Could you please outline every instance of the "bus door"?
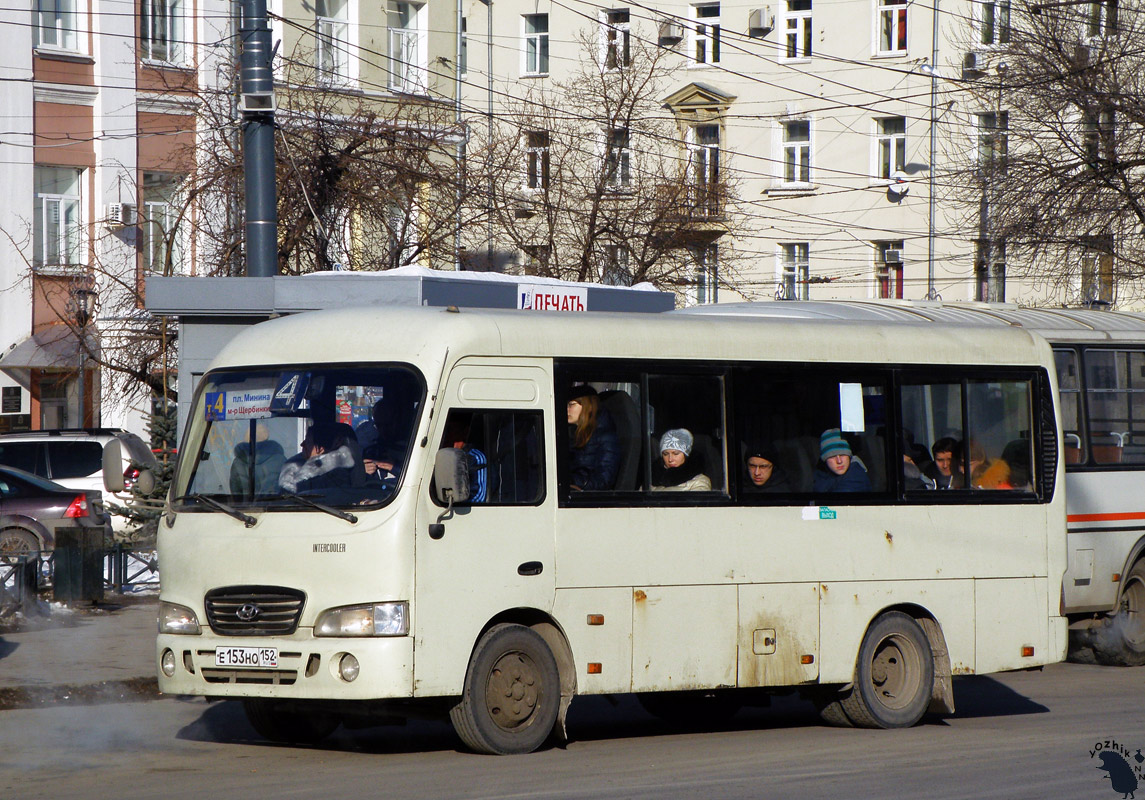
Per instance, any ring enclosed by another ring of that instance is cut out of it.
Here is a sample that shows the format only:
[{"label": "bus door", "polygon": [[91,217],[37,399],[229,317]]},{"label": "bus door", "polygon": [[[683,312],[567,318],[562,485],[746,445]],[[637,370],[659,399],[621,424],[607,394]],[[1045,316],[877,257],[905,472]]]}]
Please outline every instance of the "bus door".
[{"label": "bus door", "polygon": [[[432,424],[424,479],[420,488],[415,538],[415,590],[411,621],[414,634],[415,695],[459,694],[473,644],[488,621],[503,611],[524,608],[551,611],[555,584],[553,527],[555,503],[555,477],[546,469],[545,458],[554,440],[552,380],[539,361],[515,360],[512,367],[498,361],[468,359],[452,369]],[[431,475],[435,453],[442,447],[459,447],[465,452],[470,474],[470,500],[453,507],[452,514],[435,501]]]}]

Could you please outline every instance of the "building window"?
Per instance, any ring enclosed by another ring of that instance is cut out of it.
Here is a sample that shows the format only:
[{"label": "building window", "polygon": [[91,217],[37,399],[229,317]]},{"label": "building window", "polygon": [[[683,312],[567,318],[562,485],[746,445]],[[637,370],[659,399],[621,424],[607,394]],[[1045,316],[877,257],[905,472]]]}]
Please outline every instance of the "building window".
[{"label": "building window", "polygon": [[907,53],[907,33],[908,29],[907,18],[907,0],[878,0],[878,31],[879,54],[889,54],[898,55]]},{"label": "building window", "polygon": [[875,242],[876,258],[877,296],[881,299],[900,299],[904,298],[903,287],[903,240]]},{"label": "building window", "polygon": [[526,153],[526,188],[533,190],[540,190],[547,189],[549,185],[550,145],[550,134],[546,131],[527,131],[525,135]]},{"label": "building window", "polygon": [[790,59],[806,59],[812,56],[812,0],[785,0],[783,22],[785,33],[785,58]]},{"label": "building window", "polygon": [[184,59],[183,42],[184,38],[183,5],[182,0],[141,0],[141,47],[143,59],[171,63],[182,63]]},{"label": "building window", "polygon": [[602,30],[603,50],[603,62],[607,70],[614,70],[629,66],[631,62],[630,45],[630,15],[628,9],[603,11],[603,26]]},{"label": "building window", "polygon": [[695,286],[694,303],[699,304],[717,303],[718,299],[718,244],[710,243],[694,247],[692,253],[696,265],[695,274]]},{"label": "building window", "polygon": [[143,216],[141,220],[143,245],[143,268],[148,273],[166,275],[179,274],[182,270],[182,257],[183,249],[178,221],[179,208],[178,197],[180,179],[176,176],[166,174],[144,172],[143,177]]},{"label": "building window", "polygon": [[1082,123],[1083,151],[1086,162],[1091,166],[1096,167],[1099,161],[1112,156],[1115,151],[1114,139],[1115,127],[1115,117],[1112,109],[1104,109],[1086,115]]},{"label": "building window", "polygon": [[688,142],[692,192],[691,205],[700,215],[714,215],[720,213],[720,126],[715,124],[696,125],[689,129],[690,142]]},{"label": "building window", "polygon": [[610,244],[604,247],[604,261],[601,272],[601,283],[606,285],[623,286],[632,286],[633,278],[629,263],[629,250],[623,245]]},{"label": "building window", "polygon": [[782,122],[783,140],[783,182],[789,184],[810,184],[811,147],[811,125],[809,120],[794,120]]},{"label": "building window", "polygon": [[319,84],[328,85],[346,82],[349,78],[349,35],[348,0],[316,0],[316,56],[317,80]]},{"label": "building window", "polygon": [[460,43],[460,75],[465,76],[468,71],[467,67],[468,55],[467,26],[467,18],[463,16],[461,20]]},{"label": "building window", "polygon": [[1005,302],[1005,241],[985,240],[976,241],[975,273],[976,285],[976,300],[987,302]]},{"label": "building window", "polygon": [[694,20],[692,34],[692,51],[695,65],[720,63],[720,35],[721,27],[719,2],[692,6],[692,14]]},{"label": "building window", "polygon": [[531,75],[541,75],[549,73],[549,14],[532,14],[523,16],[524,30],[524,74]]},{"label": "building window", "polygon": [[608,132],[606,148],[606,185],[612,189],[624,189],[632,186],[631,164],[630,133],[627,128],[615,128]]},{"label": "building window", "polygon": [[37,18],[37,46],[75,51],[79,49],[77,0],[37,0],[36,8]]},{"label": "building window", "polygon": [[1088,15],[1088,36],[1093,37],[1116,35],[1118,22],[1118,0],[1100,0],[1089,4]]},{"label": "building window", "polygon": [[1081,262],[1081,302],[1087,305],[1108,305],[1113,303],[1115,298],[1115,287],[1113,245],[1111,237],[1092,237],[1085,247]]},{"label": "building window", "polygon": [[905,133],[906,121],[904,117],[876,119],[878,156],[877,177],[884,180],[891,180],[896,172],[903,172],[905,163],[906,137]]},{"label": "building window", "polygon": [[1008,111],[982,113],[977,115],[978,139],[978,151],[977,162],[980,171],[984,173],[1003,169],[1007,149]]},{"label": "building window", "polygon": [[780,284],[776,299],[783,300],[809,300],[809,244],[805,242],[799,243],[789,243],[781,245]]},{"label": "building window", "polygon": [[38,268],[51,267],[73,267],[81,264],[83,229],[81,214],[81,192],[82,170],[66,168],[35,166],[34,171],[35,197],[34,220],[34,266]]},{"label": "building window", "polygon": [[523,271],[525,275],[534,276],[549,276],[549,265],[551,250],[550,245],[535,245],[523,247]]},{"label": "building window", "polygon": [[389,88],[400,93],[425,93],[427,84],[426,78],[427,70],[425,44],[424,5],[406,2],[391,2],[389,8]]},{"label": "building window", "polygon": [[1010,43],[1010,13],[1011,5],[1010,0],[984,0],[977,4],[978,12],[979,42],[984,45],[990,46],[1004,45]]}]

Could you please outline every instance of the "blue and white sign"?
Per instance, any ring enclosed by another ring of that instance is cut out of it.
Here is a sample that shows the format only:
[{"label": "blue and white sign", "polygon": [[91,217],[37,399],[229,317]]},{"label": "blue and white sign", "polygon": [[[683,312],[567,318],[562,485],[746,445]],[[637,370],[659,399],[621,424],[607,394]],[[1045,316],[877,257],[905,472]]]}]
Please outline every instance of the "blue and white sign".
[{"label": "blue and white sign", "polygon": [[213,421],[262,418],[271,417],[272,390],[268,388],[264,390],[237,390],[205,393],[206,419]]}]

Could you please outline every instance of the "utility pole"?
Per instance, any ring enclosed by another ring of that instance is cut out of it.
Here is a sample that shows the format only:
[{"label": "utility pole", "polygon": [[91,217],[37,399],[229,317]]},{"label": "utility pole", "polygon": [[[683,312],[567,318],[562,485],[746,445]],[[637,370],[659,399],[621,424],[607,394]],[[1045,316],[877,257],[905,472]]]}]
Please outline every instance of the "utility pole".
[{"label": "utility pole", "polygon": [[248,277],[273,277],[277,272],[277,225],[274,138],[275,131],[271,33],[268,23],[266,0],[241,0],[240,106],[242,118],[245,202],[245,234]]}]

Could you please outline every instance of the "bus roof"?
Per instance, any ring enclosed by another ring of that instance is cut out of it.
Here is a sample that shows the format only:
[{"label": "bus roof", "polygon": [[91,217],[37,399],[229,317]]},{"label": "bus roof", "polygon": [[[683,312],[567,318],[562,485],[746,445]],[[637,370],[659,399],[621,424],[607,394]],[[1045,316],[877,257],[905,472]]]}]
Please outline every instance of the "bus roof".
[{"label": "bus roof", "polygon": [[[918,319],[884,319],[872,313],[866,319],[846,316],[846,309],[838,305],[839,317],[757,314],[742,306],[737,313],[698,314],[548,313],[513,311],[425,308],[349,308],[296,314],[252,326],[234,338],[216,357],[213,367],[312,363],[401,361],[418,364],[425,370],[439,369],[448,350],[451,359],[463,356],[582,357],[703,360],[850,362],[857,363],[1043,364],[1052,359],[1047,344],[1021,327],[955,326]],[[778,311],[826,304],[772,303]]]},{"label": "bus roof", "polygon": [[708,305],[672,312],[680,315],[723,316],[781,319],[834,320],[898,323],[934,322],[960,326],[1019,327],[1033,331],[1053,341],[1136,341],[1145,339],[1145,314],[1087,309],[1045,308],[1025,308],[1017,305],[973,302],[902,301],[898,300],[827,301],[755,302]]}]

